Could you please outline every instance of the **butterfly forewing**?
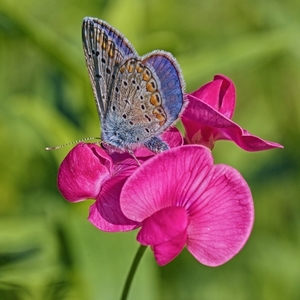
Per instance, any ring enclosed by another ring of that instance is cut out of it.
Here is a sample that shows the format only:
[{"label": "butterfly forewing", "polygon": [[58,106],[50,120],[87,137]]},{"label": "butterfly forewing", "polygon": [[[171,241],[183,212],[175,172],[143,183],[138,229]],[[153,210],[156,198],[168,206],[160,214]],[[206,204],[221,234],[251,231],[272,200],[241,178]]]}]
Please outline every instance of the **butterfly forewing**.
[{"label": "butterfly forewing", "polygon": [[101,120],[102,120],[107,111],[107,110],[110,105],[110,93],[118,67],[124,58],[125,57],[131,54],[136,54],[136,52],[132,45],[124,38],[122,34],[110,27],[106,22],[93,18],[86,17],[83,21],[82,30],[82,38],[85,57],[88,70],[97,107]]}]

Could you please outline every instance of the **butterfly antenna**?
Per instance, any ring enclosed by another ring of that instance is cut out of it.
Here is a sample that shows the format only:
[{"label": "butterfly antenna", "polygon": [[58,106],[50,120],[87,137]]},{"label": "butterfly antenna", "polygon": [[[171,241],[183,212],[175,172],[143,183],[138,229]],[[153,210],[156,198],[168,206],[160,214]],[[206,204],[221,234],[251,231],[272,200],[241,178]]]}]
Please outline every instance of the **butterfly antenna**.
[{"label": "butterfly antenna", "polygon": [[51,150],[55,150],[68,146],[80,143],[81,142],[87,141],[90,140],[101,140],[100,137],[90,137],[82,139],[67,143],[62,145],[50,147],[46,147],[45,150],[49,151]]}]

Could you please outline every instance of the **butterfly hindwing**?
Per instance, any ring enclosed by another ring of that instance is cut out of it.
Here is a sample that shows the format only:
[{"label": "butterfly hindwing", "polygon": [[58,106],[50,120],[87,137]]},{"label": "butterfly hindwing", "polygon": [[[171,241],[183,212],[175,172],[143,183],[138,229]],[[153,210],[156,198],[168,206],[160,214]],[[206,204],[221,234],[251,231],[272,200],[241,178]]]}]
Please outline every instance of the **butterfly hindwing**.
[{"label": "butterfly hindwing", "polygon": [[160,133],[173,124],[177,120],[183,109],[184,97],[183,91],[185,85],[178,65],[174,57],[170,53],[163,51],[154,51],[148,55],[143,58],[143,63],[150,68],[152,68],[153,72],[157,78],[156,80],[158,83],[161,96],[162,106],[167,116],[167,120],[160,129],[159,132]]}]

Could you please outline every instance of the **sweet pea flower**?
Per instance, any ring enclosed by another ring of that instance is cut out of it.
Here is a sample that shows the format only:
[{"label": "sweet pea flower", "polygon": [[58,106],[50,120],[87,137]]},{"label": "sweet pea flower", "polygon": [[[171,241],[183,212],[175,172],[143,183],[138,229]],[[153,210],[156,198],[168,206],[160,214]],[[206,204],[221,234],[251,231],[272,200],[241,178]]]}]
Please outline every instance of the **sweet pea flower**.
[{"label": "sweet pea flower", "polygon": [[138,166],[135,160],[127,153],[121,154],[114,159],[109,155],[99,145],[91,143],[79,143],[71,150],[60,165],[58,173],[58,187],[61,193],[68,201],[73,202],[83,201],[87,199],[93,199],[97,201],[91,205],[88,220],[98,228],[104,231],[121,231],[130,230],[136,227],[137,224],[126,218],[120,209],[119,202],[119,196],[123,185],[126,180]]},{"label": "sweet pea flower", "polygon": [[216,75],[213,80],[187,96],[189,103],[181,118],[186,131],[185,141],[189,144],[201,144],[213,150],[215,141],[220,140],[230,140],[234,142],[243,149],[247,151],[257,151],[266,150],[274,148],[284,148],[279,144],[264,140],[250,133],[231,120],[235,107],[236,96],[234,84],[230,79],[222,75]]},{"label": "sweet pea flower", "polygon": [[[58,187],[62,195],[70,202],[77,202],[92,199],[97,200],[91,205],[88,220],[100,230],[112,232],[123,231],[134,229],[139,224],[125,217],[120,208],[119,199],[121,190],[128,177],[137,169],[139,165],[132,155],[126,152],[122,153],[110,150],[106,151],[97,144],[89,143],[79,143],[70,151],[61,164],[58,173]],[[172,147],[179,146],[183,144],[183,139],[180,133],[175,127],[162,134],[162,138]],[[152,157],[154,153],[144,147],[139,147],[133,152],[140,164]]]},{"label": "sweet pea flower", "polygon": [[208,266],[218,266],[228,261],[240,251],[249,237],[254,222],[254,211],[251,193],[247,184],[241,175],[232,167],[225,165],[214,165],[210,150],[200,145],[186,145],[163,152],[147,161],[130,176],[123,186],[120,196],[120,207],[125,216],[141,226],[137,239],[142,245],[150,245],[158,265],[165,265],[175,258],[182,250],[186,246],[189,252],[201,263]]}]

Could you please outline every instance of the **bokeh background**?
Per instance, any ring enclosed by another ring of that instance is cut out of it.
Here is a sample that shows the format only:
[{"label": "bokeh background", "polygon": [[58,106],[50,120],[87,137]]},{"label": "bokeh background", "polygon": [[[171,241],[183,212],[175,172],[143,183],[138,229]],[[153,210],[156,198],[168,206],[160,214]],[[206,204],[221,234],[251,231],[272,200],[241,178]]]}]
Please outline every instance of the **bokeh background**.
[{"label": "bokeh background", "polygon": [[253,134],[283,144],[286,148],[258,153],[249,153],[228,142],[218,142],[213,152],[216,162],[230,164],[241,172],[251,187],[255,203],[256,217],[254,228],[248,243],[236,257],[221,267],[209,268],[200,264],[186,251],[164,268],[158,267],[148,248],[136,275],[129,299],[169,300],[186,299],[222,300],[279,299],[300,299],[300,212],[299,185],[300,81],[300,1],[290,0],[226,0],[184,0],[151,0],[72,1],[56,0],[1,0],[0,5],[0,270],[0,300],[37,299],[118,299],[128,270],[138,246],[135,240],[136,232],[117,234],[103,233],[94,228],[86,219],[90,202],[71,204],[64,200],[57,190],[56,184],[57,168],[71,147],[49,152],[44,151],[46,146],[53,146],[100,134],[99,122],[85,64],[81,42],[81,21],[87,15],[105,20],[124,34],[142,55],[155,49],[163,49],[173,53],[181,66],[189,93],[210,80],[217,74],[224,74],[234,81],[237,91],[237,106],[234,120]]}]

